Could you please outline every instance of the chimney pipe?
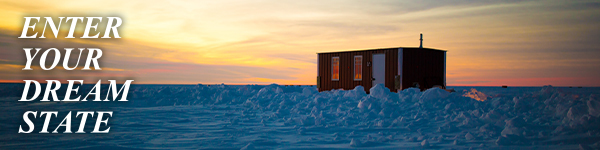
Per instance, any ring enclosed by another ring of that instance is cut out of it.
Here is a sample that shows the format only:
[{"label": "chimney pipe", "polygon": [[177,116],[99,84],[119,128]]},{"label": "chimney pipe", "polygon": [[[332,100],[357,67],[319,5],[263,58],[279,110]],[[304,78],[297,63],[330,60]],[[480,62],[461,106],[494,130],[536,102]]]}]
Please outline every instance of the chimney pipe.
[{"label": "chimney pipe", "polygon": [[423,35],[421,32],[420,37],[420,47],[418,48],[423,48]]}]

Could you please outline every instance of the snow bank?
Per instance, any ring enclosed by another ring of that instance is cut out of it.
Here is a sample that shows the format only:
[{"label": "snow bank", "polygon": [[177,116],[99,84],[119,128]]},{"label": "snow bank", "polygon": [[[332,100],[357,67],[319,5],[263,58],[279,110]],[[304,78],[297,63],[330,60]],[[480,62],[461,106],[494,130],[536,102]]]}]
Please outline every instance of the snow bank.
[{"label": "snow bank", "polygon": [[[546,139],[557,136],[575,134],[583,134],[600,137],[600,102],[595,95],[587,93],[569,93],[551,86],[545,86],[531,92],[507,92],[492,96],[481,90],[473,88],[467,90],[451,93],[439,88],[432,88],[422,92],[415,88],[406,89],[398,93],[392,92],[383,85],[378,84],[369,89],[370,93],[366,93],[364,87],[358,86],[351,90],[336,90],[319,92],[313,87],[284,86],[278,85],[259,86],[255,85],[239,86],[229,86],[225,85],[151,89],[145,88],[133,88],[134,101],[146,100],[149,106],[162,105],[166,106],[197,105],[214,108],[223,107],[232,108],[232,114],[239,113],[226,127],[242,131],[249,130],[245,125],[252,124],[251,120],[256,119],[255,123],[267,129],[280,128],[290,129],[295,131],[276,131],[286,133],[293,133],[293,136],[308,137],[301,142],[343,143],[348,147],[375,147],[397,142],[412,142],[414,146],[432,147],[445,142],[449,145],[468,145],[472,142],[486,146],[493,145],[531,145],[534,139]],[[248,145],[237,145],[246,149],[265,146],[257,142],[237,142]]]}]

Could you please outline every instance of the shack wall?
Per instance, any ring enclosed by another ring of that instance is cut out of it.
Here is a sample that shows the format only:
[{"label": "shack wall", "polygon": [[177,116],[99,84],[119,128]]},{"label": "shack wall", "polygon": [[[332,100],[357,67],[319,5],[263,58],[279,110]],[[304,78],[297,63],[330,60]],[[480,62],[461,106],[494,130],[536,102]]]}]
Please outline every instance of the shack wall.
[{"label": "shack wall", "polygon": [[445,88],[445,55],[445,51],[436,50],[424,48],[423,49],[415,48],[403,48],[403,65],[402,69],[403,74],[402,81],[402,88],[405,89],[413,86],[415,82],[419,83],[421,90],[425,90],[434,86],[439,85]]},{"label": "shack wall", "polygon": [[[385,84],[388,89],[395,91],[394,86],[394,78],[398,71],[398,48],[389,48],[385,49],[380,49],[360,51],[333,52],[329,53],[318,53],[318,75],[320,78],[320,86],[319,91],[325,91],[335,89],[339,89],[350,90],[359,85],[363,86],[368,91],[372,86],[372,66],[367,66],[372,60],[372,55],[381,53],[385,54],[386,63],[385,67]],[[359,55],[363,55],[362,68],[362,80],[356,82],[353,78],[354,74],[354,57]],[[339,81],[332,81],[332,57],[340,57],[340,62],[339,66],[340,72],[340,77]]]}]

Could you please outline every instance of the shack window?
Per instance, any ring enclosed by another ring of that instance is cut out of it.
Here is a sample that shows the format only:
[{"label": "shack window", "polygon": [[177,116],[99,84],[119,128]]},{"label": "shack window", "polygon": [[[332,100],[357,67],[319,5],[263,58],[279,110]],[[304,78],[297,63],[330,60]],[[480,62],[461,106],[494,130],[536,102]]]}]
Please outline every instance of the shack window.
[{"label": "shack window", "polygon": [[362,57],[363,59],[362,55],[357,55],[359,56],[354,56],[354,79],[355,81],[359,81],[362,80]]},{"label": "shack window", "polygon": [[338,57],[332,57],[332,81],[339,81],[339,62],[340,58]]}]

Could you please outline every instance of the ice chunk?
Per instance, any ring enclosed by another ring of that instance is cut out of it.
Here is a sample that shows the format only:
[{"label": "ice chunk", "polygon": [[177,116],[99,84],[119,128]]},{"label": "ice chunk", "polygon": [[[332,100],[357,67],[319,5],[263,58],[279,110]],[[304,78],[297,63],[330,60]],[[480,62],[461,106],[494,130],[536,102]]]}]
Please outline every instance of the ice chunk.
[{"label": "ice chunk", "polygon": [[474,140],[475,139],[475,135],[474,137],[471,133],[467,133],[465,136],[465,139],[471,141],[469,140]]},{"label": "ice chunk", "polygon": [[422,93],[422,96],[421,94],[420,99],[425,101],[432,100],[437,100],[447,98],[450,94],[449,92],[439,88],[431,88]]},{"label": "ice chunk", "polygon": [[421,146],[426,148],[430,146],[430,144],[426,138],[425,140],[423,140],[420,144]]},{"label": "ice chunk", "polygon": [[371,88],[370,91],[370,96],[377,98],[387,98],[389,96],[390,92],[391,91],[382,84],[377,84]]},{"label": "ice chunk", "polygon": [[594,116],[599,117],[600,115],[600,102],[590,97],[590,100],[587,101],[588,111],[591,116]]},{"label": "ice chunk", "polygon": [[357,99],[362,97],[366,95],[366,93],[364,89],[364,87],[363,87],[359,85],[360,86],[356,86],[353,90],[347,91],[344,95],[344,97],[351,98],[353,98]]},{"label": "ice chunk", "polygon": [[317,92],[313,90],[315,90],[314,88],[304,87],[302,90],[302,94],[305,96],[309,96],[313,95],[313,93]]},{"label": "ice chunk", "polygon": [[320,96],[316,96],[313,100],[314,103],[317,104],[321,104],[327,102],[327,99]]},{"label": "ice chunk", "polygon": [[574,107],[571,107],[567,113],[567,118],[572,121],[578,120],[582,114],[582,113],[581,109],[574,109]]},{"label": "ice chunk", "polygon": [[421,92],[422,91],[418,88],[410,87],[412,88],[408,88],[401,91],[402,94],[410,94],[408,95],[416,94]]},{"label": "ice chunk", "polygon": [[482,133],[490,135],[496,135],[498,132],[499,128],[490,124],[486,124],[480,127],[479,128],[479,132]]},{"label": "ice chunk", "polygon": [[362,142],[360,140],[353,138],[352,137],[350,144],[351,147],[358,147],[362,146]]},{"label": "ice chunk", "polygon": [[525,126],[525,120],[524,120],[520,117],[516,117],[505,121],[506,122],[506,126],[513,127],[521,127]]},{"label": "ice chunk", "polygon": [[303,127],[302,127],[298,129],[297,132],[299,135],[302,135],[306,134],[305,128]]},{"label": "ice chunk", "polygon": [[509,126],[505,126],[504,130],[501,133],[501,135],[521,135],[523,133],[521,128],[517,127]]},{"label": "ice chunk", "polygon": [[263,87],[263,89],[262,87],[256,95],[259,96],[264,96],[268,95],[271,91],[271,87]]},{"label": "ice chunk", "polygon": [[255,150],[255,148],[253,144],[254,143],[250,143],[240,149],[241,150]]},{"label": "ice chunk", "polygon": [[283,93],[283,89],[282,89],[278,86],[277,86],[274,91],[275,93],[280,94],[278,93]]},{"label": "ice chunk", "polygon": [[550,94],[555,93],[557,92],[557,88],[556,90],[553,86],[549,85],[544,85],[546,86],[543,86],[540,92],[544,94]]},{"label": "ice chunk", "polygon": [[463,143],[457,139],[453,141],[453,145],[460,145]]},{"label": "ice chunk", "polygon": [[425,140],[426,137],[424,136],[419,136],[418,138],[417,136],[417,141],[421,141]]},{"label": "ice chunk", "polygon": [[358,104],[358,106],[357,107],[361,109],[366,109],[371,105],[372,101],[373,98],[369,95],[370,96],[363,97]]},{"label": "ice chunk", "polygon": [[409,89],[405,89],[398,94],[399,96],[398,98],[403,102],[415,102],[417,101],[420,94],[420,89],[416,88],[407,88]]},{"label": "ice chunk", "polygon": [[471,88],[469,91],[463,94],[464,97],[468,97],[474,99],[478,101],[484,101],[488,99],[488,96],[485,94],[476,90],[477,89]]},{"label": "ice chunk", "polygon": [[501,146],[506,145],[510,145],[511,143],[509,139],[503,136],[499,136],[495,142],[497,145]]}]

